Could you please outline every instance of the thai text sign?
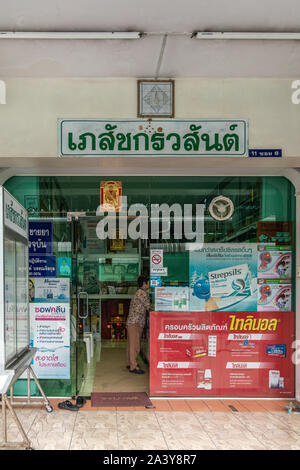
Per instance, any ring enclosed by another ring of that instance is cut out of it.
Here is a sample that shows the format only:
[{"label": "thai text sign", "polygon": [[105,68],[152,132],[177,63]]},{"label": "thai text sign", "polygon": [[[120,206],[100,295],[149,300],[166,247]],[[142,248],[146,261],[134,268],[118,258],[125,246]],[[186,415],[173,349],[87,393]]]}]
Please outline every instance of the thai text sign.
[{"label": "thai text sign", "polygon": [[27,212],[24,207],[19,204],[5,189],[4,192],[4,224],[13,231],[18,233],[22,236],[27,239],[28,237],[28,216]]},{"label": "thai text sign", "polygon": [[38,378],[49,379],[70,379],[70,307],[68,303],[50,303],[31,303],[30,308],[31,322],[30,333],[32,346],[38,348],[33,361],[33,368]]},{"label": "thai text sign", "polygon": [[36,222],[31,220],[29,223],[29,244],[28,242],[29,250],[29,254],[34,255],[38,253],[43,255],[52,254],[52,222],[46,221],[40,221]]},{"label": "thai text sign", "polygon": [[248,156],[248,121],[244,119],[192,119],[188,120],[182,119],[164,119],[146,120],[142,119],[120,120],[89,119],[85,120],[77,119],[58,119],[59,156],[66,156],[189,156]]}]

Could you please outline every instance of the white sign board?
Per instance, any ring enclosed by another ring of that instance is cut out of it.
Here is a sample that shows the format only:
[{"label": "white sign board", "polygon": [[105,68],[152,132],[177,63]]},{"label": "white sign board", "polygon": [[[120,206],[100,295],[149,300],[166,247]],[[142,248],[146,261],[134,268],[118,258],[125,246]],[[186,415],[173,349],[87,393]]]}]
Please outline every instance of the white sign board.
[{"label": "white sign board", "polygon": [[30,303],[31,323],[31,341],[33,346],[37,348],[33,364],[33,369],[38,378],[57,379],[70,379],[70,308],[69,303]]},{"label": "white sign board", "polygon": [[159,268],[163,267],[163,250],[161,249],[151,249],[150,252],[150,261],[151,271],[152,269],[153,268]]},{"label": "white sign board", "polygon": [[120,120],[108,119],[58,119],[58,136],[59,156],[121,156],[160,157],[164,156],[181,157],[190,156],[195,157],[208,156],[237,157],[248,156],[248,121],[244,119],[157,119],[153,120],[143,119],[126,119]]},{"label": "white sign board", "polygon": [[163,250],[161,249],[151,249],[150,252],[150,274],[156,276],[167,276],[168,274],[168,270],[167,268],[163,266]]},{"label": "white sign board", "polygon": [[28,237],[28,216],[27,212],[21,204],[19,204],[4,188],[4,222],[5,226],[18,233],[22,236],[27,239]]}]

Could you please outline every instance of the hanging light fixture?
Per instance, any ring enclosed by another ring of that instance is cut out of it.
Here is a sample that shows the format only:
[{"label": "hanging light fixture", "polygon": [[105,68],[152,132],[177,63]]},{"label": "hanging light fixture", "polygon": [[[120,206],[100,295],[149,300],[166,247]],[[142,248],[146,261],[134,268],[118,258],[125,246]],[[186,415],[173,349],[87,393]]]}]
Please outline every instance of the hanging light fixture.
[{"label": "hanging light fixture", "polygon": [[133,39],[140,39],[142,34],[141,32],[128,32],[124,31],[118,32],[56,32],[47,32],[43,31],[39,32],[24,32],[0,31],[0,39],[60,39],[58,40],[64,39],[95,40],[99,39],[105,40],[116,39],[120,40]]}]

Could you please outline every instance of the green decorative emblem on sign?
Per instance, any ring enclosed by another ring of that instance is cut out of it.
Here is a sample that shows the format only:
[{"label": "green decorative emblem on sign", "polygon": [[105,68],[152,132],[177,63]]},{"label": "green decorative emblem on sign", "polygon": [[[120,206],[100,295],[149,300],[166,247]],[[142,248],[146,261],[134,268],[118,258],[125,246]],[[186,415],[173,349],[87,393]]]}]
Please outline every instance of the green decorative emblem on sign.
[{"label": "green decorative emblem on sign", "polygon": [[241,119],[233,120],[211,119],[205,120],[201,119],[183,120],[176,119],[134,120],[101,120],[59,119],[58,125],[59,145],[59,156],[66,156],[166,156],[248,156],[248,121]]}]

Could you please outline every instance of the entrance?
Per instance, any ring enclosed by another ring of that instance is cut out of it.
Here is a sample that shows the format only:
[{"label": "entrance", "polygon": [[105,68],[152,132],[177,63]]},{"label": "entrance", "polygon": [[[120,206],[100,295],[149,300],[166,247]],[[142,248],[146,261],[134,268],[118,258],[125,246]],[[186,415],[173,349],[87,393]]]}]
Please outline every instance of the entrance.
[{"label": "entrance", "polygon": [[142,375],[130,374],[127,368],[126,353],[127,340],[126,321],[129,311],[130,301],[137,288],[137,280],[142,268],[141,240],[132,241],[116,239],[100,240],[96,234],[96,227],[100,219],[99,217],[76,216],[69,214],[71,218],[73,247],[72,260],[72,309],[76,332],[76,372],[76,395],[90,397],[92,392],[149,392],[147,328],[145,329],[142,340],[140,363],[141,368],[146,372]]},{"label": "entrance", "polygon": [[[32,341],[39,349],[34,365],[42,387],[47,395],[53,397],[90,396],[93,391],[112,391],[141,390],[148,391],[148,375],[129,374],[125,357],[126,335],[125,324],[131,298],[137,287],[138,275],[149,270],[150,250],[154,249],[160,253],[163,265],[152,278],[151,296],[153,300],[151,338],[151,396],[254,396],[293,396],[294,373],[287,342],[293,342],[296,301],[296,281],[295,206],[294,189],[288,179],[276,177],[238,177],[232,176],[174,177],[130,176],[121,178],[122,194],[128,201],[116,215],[118,228],[123,229],[123,213],[127,215],[127,239],[117,236],[103,240],[97,237],[96,228],[102,219],[98,216],[99,192],[103,178],[96,175],[91,177],[13,177],[5,186],[28,211],[30,228],[29,241],[32,245],[29,253],[30,309],[32,316]],[[267,326],[270,318],[279,327],[276,342],[262,346],[262,341],[232,342],[224,332],[232,329],[248,336],[251,327]],[[225,270],[241,276],[220,293],[215,282],[208,282],[209,274],[219,274]],[[235,366],[244,363],[247,355],[247,362],[256,364],[259,357],[264,364],[269,356],[270,368],[236,373]],[[229,219],[221,220],[222,211],[217,209],[220,196],[231,200],[235,210]],[[206,245],[201,256],[191,245],[191,236],[197,229]],[[204,208],[203,226],[196,221],[194,208],[198,205]],[[24,395],[25,384],[21,380],[14,391],[15,395]],[[188,336],[194,325],[201,330],[201,336],[195,338]],[[173,336],[182,325],[188,335],[178,338]],[[148,357],[147,338],[143,340],[144,359]],[[268,256],[258,247],[271,244]],[[148,227],[148,237],[134,239],[135,234],[143,235]],[[282,287],[286,293],[284,297],[277,295]],[[282,254],[287,263],[277,263]],[[39,390],[32,390],[32,396],[38,396]],[[147,371],[146,365],[139,363]]]}]

